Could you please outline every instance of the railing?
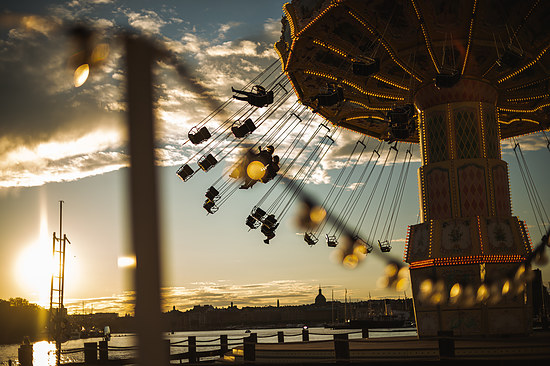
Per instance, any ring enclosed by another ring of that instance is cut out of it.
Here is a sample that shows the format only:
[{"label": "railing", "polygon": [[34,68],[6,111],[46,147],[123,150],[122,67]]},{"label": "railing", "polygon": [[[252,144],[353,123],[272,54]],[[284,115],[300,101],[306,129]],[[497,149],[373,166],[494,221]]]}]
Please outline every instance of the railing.
[{"label": "railing", "polygon": [[[197,363],[207,358],[222,357],[235,347],[242,346],[242,355],[245,361],[255,361],[255,346],[259,341],[277,337],[277,343],[282,343],[289,340],[296,342],[295,338],[300,337],[301,341],[306,342],[310,340],[310,336],[324,337],[326,341],[332,338],[335,342],[335,351],[339,358],[345,358],[347,353],[349,358],[349,336],[354,335],[361,335],[356,338],[369,338],[369,333],[380,332],[388,333],[401,332],[409,332],[414,329],[383,330],[379,329],[373,330],[365,329],[347,332],[329,333],[310,332],[309,329],[304,329],[300,332],[285,334],[282,330],[276,333],[259,335],[255,333],[250,333],[244,337],[229,337],[223,334],[216,338],[204,339],[199,339],[195,336],[189,336],[183,340],[175,342],[164,340],[165,352],[170,355],[170,361],[178,360],[182,362]],[[62,355],[72,355],[84,352],[84,364],[108,363],[113,364],[136,364],[136,358],[127,356],[124,359],[125,354],[136,352],[137,356],[138,346],[110,346],[106,340],[97,342],[86,342],[82,348],[62,349]],[[72,365],[82,364],[82,362],[68,362]],[[275,343],[273,342],[259,342],[263,343]]]}]

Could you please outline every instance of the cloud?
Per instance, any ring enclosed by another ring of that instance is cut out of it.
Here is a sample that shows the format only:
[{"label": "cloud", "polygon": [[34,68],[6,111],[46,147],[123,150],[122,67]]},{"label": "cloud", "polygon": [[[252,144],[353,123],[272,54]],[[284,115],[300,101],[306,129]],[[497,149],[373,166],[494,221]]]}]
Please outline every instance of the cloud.
[{"label": "cloud", "polygon": [[[162,311],[170,311],[173,306],[182,311],[190,309],[197,305],[211,305],[215,307],[228,307],[232,301],[237,307],[274,305],[280,300],[281,305],[300,305],[313,303],[318,289],[318,283],[314,280],[310,281],[276,280],[264,283],[239,284],[226,280],[220,280],[215,282],[195,283],[185,287],[167,287],[161,289],[162,301]],[[116,312],[120,314],[134,313],[135,292],[130,291],[106,297],[79,299],[69,299],[64,302],[70,313],[81,312],[83,302],[88,309],[92,306],[95,312]],[[325,286],[325,289],[338,288],[334,286]]]},{"label": "cloud", "polygon": [[169,22],[164,20],[154,11],[145,9],[138,13],[129,9],[125,9],[122,11],[128,18],[128,24],[138,30],[148,34],[160,34],[161,28]]}]

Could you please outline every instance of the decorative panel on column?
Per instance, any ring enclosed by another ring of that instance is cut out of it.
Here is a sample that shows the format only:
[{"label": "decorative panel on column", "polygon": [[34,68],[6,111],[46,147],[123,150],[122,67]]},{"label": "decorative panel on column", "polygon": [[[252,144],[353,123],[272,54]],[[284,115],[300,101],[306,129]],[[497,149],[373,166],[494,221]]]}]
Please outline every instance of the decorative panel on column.
[{"label": "decorative panel on column", "polygon": [[472,108],[461,108],[453,111],[453,115],[455,120],[455,136],[457,156],[458,159],[465,159],[481,157],[480,151],[481,153],[479,134],[479,127],[476,110]]},{"label": "decorative panel on column", "polygon": [[459,191],[461,215],[463,217],[480,216],[487,216],[487,198],[486,189],[485,168],[476,164],[468,164],[462,166],[457,169],[458,175]]},{"label": "decorative panel on column", "polygon": [[426,115],[427,133],[427,140],[429,152],[429,161],[432,163],[448,160],[449,156],[448,145],[446,116],[445,109],[433,110]]},{"label": "decorative panel on column", "polygon": [[444,168],[433,168],[426,173],[427,195],[429,214],[430,219],[443,219],[452,217],[451,194],[449,175],[448,169]]},{"label": "decorative panel on column", "polygon": [[496,216],[510,216],[511,214],[510,194],[509,189],[508,175],[507,170],[505,165],[497,165],[492,167],[493,179],[493,186],[494,200],[496,212]]}]

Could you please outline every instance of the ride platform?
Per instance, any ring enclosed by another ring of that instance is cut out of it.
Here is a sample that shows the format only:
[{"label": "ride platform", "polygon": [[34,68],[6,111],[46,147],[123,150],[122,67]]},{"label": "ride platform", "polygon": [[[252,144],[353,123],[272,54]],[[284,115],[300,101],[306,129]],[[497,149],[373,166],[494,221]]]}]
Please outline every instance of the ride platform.
[{"label": "ride platform", "polygon": [[280,343],[256,343],[252,350],[245,345],[234,348],[231,352],[224,356],[223,362],[237,364],[245,363],[264,364],[339,364],[344,363],[353,364],[384,365],[396,363],[412,365],[421,364],[447,364],[451,362],[482,361],[486,364],[499,364],[516,363],[520,360],[550,360],[550,332],[535,332],[529,336],[516,336],[501,338],[487,338],[441,337],[426,339],[411,337],[364,338],[360,339]]}]

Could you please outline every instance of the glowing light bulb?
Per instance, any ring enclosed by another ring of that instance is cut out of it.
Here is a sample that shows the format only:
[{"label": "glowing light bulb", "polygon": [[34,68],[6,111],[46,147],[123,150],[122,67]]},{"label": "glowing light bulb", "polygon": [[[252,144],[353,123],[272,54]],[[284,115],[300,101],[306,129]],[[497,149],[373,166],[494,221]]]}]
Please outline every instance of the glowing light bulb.
[{"label": "glowing light bulb", "polygon": [[251,179],[256,180],[260,180],[265,175],[266,169],[265,165],[259,161],[255,160],[251,162],[250,162],[247,167],[247,174]]},{"label": "glowing light bulb", "polygon": [[89,70],[90,72],[89,65],[87,64],[81,64],[74,72],[74,83],[75,87],[79,87],[83,85],[86,81],[89,75]]}]

